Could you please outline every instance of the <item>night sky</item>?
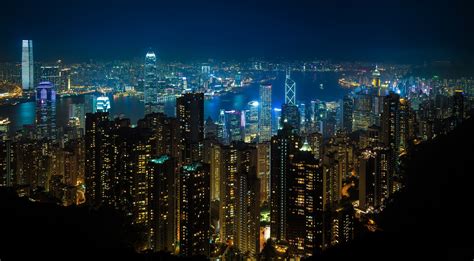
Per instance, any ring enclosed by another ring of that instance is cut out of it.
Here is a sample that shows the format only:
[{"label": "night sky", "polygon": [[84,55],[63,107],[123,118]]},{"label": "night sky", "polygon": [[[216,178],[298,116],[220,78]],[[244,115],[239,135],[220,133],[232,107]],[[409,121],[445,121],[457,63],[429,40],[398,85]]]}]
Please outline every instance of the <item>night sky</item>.
[{"label": "night sky", "polygon": [[35,59],[43,61],[62,59],[66,62],[86,61],[90,59],[126,59],[142,56],[150,46],[164,59],[202,59],[207,58],[246,59],[251,57],[276,58],[330,58],[342,60],[355,60],[415,62],[442,59],[465,60],[474,59],[473,50],[474,20],[467,0],[433,1],[328,1],[256,1],[214,1],[198,0],[146,1],[142,0],[126,1],[47,1],[5,0],[0,7],[0,61],[20,61],[20,44],[22,39],[33,39],[35,49]]}]

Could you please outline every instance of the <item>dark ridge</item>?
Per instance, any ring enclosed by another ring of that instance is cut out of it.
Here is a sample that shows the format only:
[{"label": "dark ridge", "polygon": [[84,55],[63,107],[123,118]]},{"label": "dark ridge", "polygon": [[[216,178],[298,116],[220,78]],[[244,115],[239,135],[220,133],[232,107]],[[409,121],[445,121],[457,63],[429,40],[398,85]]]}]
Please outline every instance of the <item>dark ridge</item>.
[{"label": "dark ridge", "polygon": [[403,260],[412,259],[417,257],[421,260],[472,260],[474,256],[474,226],[473,203],[474,123],[472,116],[458,128],[447,135],[439,136],[433,140],[415,147],[408,156],[404,171],[405,173],[406,187],[396,195],[378,219],[378,224],[382,231],[365,235],[346,245],[330,249],[321,256],[315,256],[313,260],[338,260],[342,259],[359,260]]}]

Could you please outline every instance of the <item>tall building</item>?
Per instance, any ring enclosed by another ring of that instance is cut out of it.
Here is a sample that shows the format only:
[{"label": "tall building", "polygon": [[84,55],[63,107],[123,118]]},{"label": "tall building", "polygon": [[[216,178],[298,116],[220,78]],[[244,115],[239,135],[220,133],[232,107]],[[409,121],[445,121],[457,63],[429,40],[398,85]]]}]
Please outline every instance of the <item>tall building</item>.
[{"label": "tall building", "polygon": [[259,102],[257,101],[252,101],[247,104],[249,108],[245,115],[246,116],[245,127],[245,142],[252,142],[256,140],[258,136],[258,114]]},{"label": "tall building", "polygon": [[226,124],[228,133],[229,141],[227,142],[239,141],[243,140],[243,138],[242,115],[240,111],[232,110],[230,111],[225,111],[226,115]]},{"label": "tall building", "polygon": [[196,161],[198,162],[202,160],[202,152],[204,136],[204,93],[187,93],[177,99],[176,112],[179,125],[182,153],[182,162],[185,164],[189,164]]},{"label": "tall building", "polygon": [[270,202],[271,187],[270,186],[270,142],[264,143],[257,143],[257,154],[258,152],[257,159],[258,157],[257,169],[258,177],[260,181],[260,201],[261,205],[268,205]]},{"label": "tall building", "polygon": [[62,86],[61,77],[61,69],[58,63],[57,65],[42,65],[40,68],[40,81],[43,82],[47,81],[52,83],[54,87],[56,92],[62,91],[63,90]]},{"label": "tall building", "polygon": [[290,250],[290,255],[299,257],[310,256],[316,251],[321,251],[322,247],[323,225],[323,211],[322,200],[323,190],[322,171],[319,165],[319,160],[316,160],[308,143],[306,141],[297,153],[296,152],[294,157],[291,162],[290,172],[288,178],[288,196],[287,239]]},{"label": "tall building", "polygon": [[210,184],[209,165],[200,163],[193,163],[182,166],[179,178],[178,208],[179,210],[179,220],[177,224],[178,232],[179,254],[186,256],[195,256],[199,255],[208,257],[210,254],[210,211]]},{"label": "tall building", "polygon": [[380,88],[381,86],[381,82],[380,77],[381,75],[379,69],[378,71],[378,66],[376,66],[376,67],[372,74],[372,86],[375,88]]},{"label": "tall building", "polygon": [[149,234],[149,248],[155,251],[162,251],[174,253],[176,246],[176,218],[177,211],[176,206],[177,178],[175,172],[175,160],[167,155],[163,155],[152,159],[148,162],[147,169],[147,182],[149,190],[148,197],[148,202]]},{"label": "tall building", "polygon": [[363,130],[367,130],[368,127],[374,123],[373,120],[372,108],[373,104],[373,97],[367,89],[363,89],[356,92],[354,96],[354,105],[353,116],[352,131]]},{"label": "tall building", "polygon": [[31,40],[23,40],[22,43],[22,86],[23,90],[30,90],[30,91],[34,89],[34,70],[33,49],[33,41]]},{"label": "tall building", "polygon": [[42,138],[55,139],[57,129],[56,128],[56,93],[53,85],[49,82],[41,82],[36,89],[36,117],[35,124],[37,131],[38,136]]},{"label": "tall building", "polygon": [[155,112],[159,112],[158,99],[158,94],[159,92],[158,87],[157,68],[156,64],[157,60],[155,53],[150,50],[146,55],[145,59],[144,76],[145,83],[144,88],[144,94],[145,114],[147,114]]},{"label": "tall building", "polygon": [[272,101],[271,97],[272,95],[272,85],[269,83],[261,83],[259,88],[260,100],[259,123],[259,142],[270,141],[272,133]]},{"label": "tall building", "polygon": [[109,97],[105,96],[99,96],[101,97],[97,97],[96,102],[96,107],[95,111],[98,112],[109,112],[110,108],[111,108],[110,104],[110,100]]},{"label": "tall building", "polygon": [[463,120],[464,116],[464,94],[462,90],[457,90],[454,92],[453,99],[453,103],[452,114],[455,120],[456,126],[460,124]]},{"label": "tall building", "polygon": [[15,170],[14,166],[15,160],[14,147],[11,139],[2,138],[0,135],[0,186],[7,186],[9,187],[14,185],[14,176]]},{"label": "tall building", "polygon": [[389,163],[392,168],[392,171],[396,171],[398,166],[398,162],[400,150],[400,140],[401,136],[400,129],[400,96],[392,92],[384,98],[384,107],[382,115],[381,137],[383,144],[391,150],[391,158]]},{"label": "tall building", "polygon": [[281,124],[282,126],[286,124],[290,125],[293,129],[295,131],[299,134],[300,126],[300,113],[297,106],[293,104],[284,104],[282,105],[281,120]]},{"label": "tall building", "polygon": [[296,105],[296,85],[295,81],[290,78],[290,69],[287,69],[286,71],[285,84],[285,104]]},{"label": "tall building", "polygon": [[287,218],[288,204],[288,180],[291,161],[299,148],[300,140],[299,136],[293,132],[291,126],[285,125],[283,129],[279,130],[277,135],[272,137],[271,142],[271,202],[270,206],[271,210],[271,238],[278,241],[287,239],[287,226],[288,222]]},{"label": "tall building", "polygon": [[348,133],[351,133],[352,131],[353,117],[354,101],[351,95],[345,95],[343,99],[343,103],[342,118],[343,116],[342,123],[342,129]]}]

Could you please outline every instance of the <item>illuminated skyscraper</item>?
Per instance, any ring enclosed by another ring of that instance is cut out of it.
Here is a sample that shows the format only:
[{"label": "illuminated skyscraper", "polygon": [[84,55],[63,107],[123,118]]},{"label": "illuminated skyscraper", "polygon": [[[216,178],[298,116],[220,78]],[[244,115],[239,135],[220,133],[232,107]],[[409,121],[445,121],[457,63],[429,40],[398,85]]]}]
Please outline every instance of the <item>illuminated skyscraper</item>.
[{"label": "illuminated skyscraper", "polygon": [[258,135],[258,114],[259,102],[257,101],[250,101],[248,105],[249,108],[246,114],[245,131],[245,142],[254,142]]},{"label": "illuminated skyscraper", "polygon": [[185,164],[189,164],[193,162],[202,160],[202,152],[204,136],[204,93],[187,93],[176,99],[177,104],[176,109],[180,132],[182,153],[182,161]]},{"label": "illuminated skyscraper", "polygon": [[352,131],[353,118],[354,102],[353,98],[349,95],[345,95],[343,99],[342,120],[342,129],[348,133],[351,133]]},{"label": "illuminated skyscraper", "polygon": [[61,85],[62,85],[61,78],[61,69],[58,63],[55,65],[44,65],[40,67],[40,78],[41,82],[47,81],[52,83],[54,88],[57,92],[63,89]]},{"label": "illuminated skyscraper", "polygon": [[158,92],[159,94],[158,85],[157,70],[156,61],[157,61],[155,53],[150,51],[146,54],[145,61],[144,77],[145,81],[144,90],[144,94],[145,114],[153,113],[154,112],[158,112],[159,108],[158,103]]},{"label": "illuminated skyscraper", "polygon": [[290,69],[287,69],[286,71],[285,86],[285,104],[297,105],[296,104],[296,85],[295,81],[290,78]]},{"label": "illuminated skyscraper", "polygon": [[380,88],[381,86],[380,76],[381,76],[379,69],[378,71],[378,66],[376,66],[376,67],[372,74],[372,86],[376,88]]},{"label": "illuminated skyscraper", "polygon": [[176,240],[176,215],[177,211],[176,206],[176,184],[177,180],[175,174],[175,164],[173,159],[167,155],[160,155],[162,156],[149,160],[147,167],[147,183],[149,191],[148,196],[148,216],[150,248],[155,251],[164,251],[174,253]]},{"label": "illuminated skyscraper", "polygon": [[23,90],[33,90],[34,88],[34,70],[33,49],[33,44],[32,40],[23,40],[22,45],[22,86]]},{"label": "illuminated skyscraper", "polygon": [[392,92],[384,98],[384,107],[382,115],[381,128],[381,136],[383,144],[391,150],[389,163],[392,171],[396,171],[398,167],[398,163],[400,150],[400,141],[401,137],[400,128],[400,96]]},{"label": "illuminated skyscraper", "polygon": [[287,238],[290,249],[290,255],[303,257],[312,255],[316,249],[321,250],[322,246],[322,238],[323,234],[322,217],[323,212],[322,201],[323,190],[322,171],[319,165],[319,160],[316,160],[308,143],[306,141],[297,153],[296,152],[291,164],[288,180],[288,187]]},{"label": "illuminated skyscraper", "polygon": [[272,137],[271,142],[271,202],[270,206],[271,210],[271,238],[275,240],[287,240],[287,221],[288,201],[288,182],[290,166],[291,161],[295,154],[299,150],[300,138],[293,131],[290,125],[285,125],[283,129],[279,130],[277,135]]},{"label": "illuminated skyscraper", "polygon": [[270,182],[270,145],[269,141],[264,143],[257,144],[258,162],[257,169],[258,177],[260,180],[260,202],[262,205],[270,203],[270,195],[271,191]]},{"label": "illuminated skyscraper", "polygon": [[209,164],[194,163],[185,165],[181,168],[181,172],[179,178],[179,197],[178,201],[179,215],[178,231],[179,253],[185,256],[194,256],[198,255],[209,256],[210,242],[210,185]]},{"label": "illuminated skyscraper", "polygon": [[293,104],[283,104],[281,114],[281,124],[282,126],[286,124],[291,126],[296,133],[299,133],[300,127],[300,114],[299,110],[297,106]]},{"label": "illuminated skyscraper", "polygon": [[225,111],[226,115],[226,123],[228,134],[229,139],[229,143],[233,141],[239,141],[243,140],[242,115],[240,111],[230,110],[232,111]]},{"label": "illuminated skyscraper", "polygon": [[109,112],[110,108],[110,99],[106,96],[99,96],[101,97],[97,97],[96,102],[96,112]]},{"label": "illuminated skyscraper", "polygon": [[44,138],[55,139],[56,129],[56,93],[54,89],[53,84],[49,82],[41,82],[36,89],[36,118],[35,123],[39,137]]},{"label": "illuminated skyscraper", "polygon": [[261,83],[259,91],[260,95],[260,100],[259,123],[259,141],[261,142],[270,141],[272,133],[272,128],[271,130],[272,122],[272,108],[271,110],[272,102],[271,98],[272,92],[272,85],[269,83]]}]

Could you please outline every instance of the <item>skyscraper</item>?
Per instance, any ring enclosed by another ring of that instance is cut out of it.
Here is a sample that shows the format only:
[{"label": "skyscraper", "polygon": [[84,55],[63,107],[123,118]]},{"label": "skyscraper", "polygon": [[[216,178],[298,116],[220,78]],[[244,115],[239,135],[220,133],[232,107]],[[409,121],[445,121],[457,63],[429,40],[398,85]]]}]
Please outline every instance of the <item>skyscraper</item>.
[{"label": "skyscraper", "polygon": [[290,78],[290,69],[287,69],[286,71],[285,86],[285,104],[297,105],[296,104],[296,85],[295,81]]},{"label": "skyscraper", "polygon": [[202,151],[204,136],[204,93],[187,93],[177,99],[176,112],[179,124],[182,152],[182,162],[185,164],[189,164],[196,161],[198,162],[202,160]]},{"label": "skyscraper", "polygon": [[195,255],[209,256],[210,245],[209,241],[210,223],[210,180],[209,165],[200,163],[192,163],[182,166],[179,178],[179,197],[178,201],[179,207],[179,221],[178,226],[179,236],[178,240],[179,244],[179,254],[186,256],[197,256]]},{"label": "skyscraper", "polygon": [[319,160],[315,159],[311,148],[306,141],[297,153],[296,152],[294,157],[291,162],[290,172],[288,178],[288,198],[287,239],[289,244],[291,256],[311,256],[316,249],[321,250],[322,246],[322,238],[323,234],[322,217],[323,212],[322,201],[323,190],[322,171],[319,165]]},{"label": "skyscraper", "polygon": [[270,141],[272,132],[271,128],[272,120],[272,108],[271,110],[272,102],[271,98],[272,92],[272,85],[269,83],[261,83],[259,88],[260,98],[259,126],[259,142]]},{"label": "skyscraper", "polygon": [[148,207],[149,229],[150,249],[157,251],[164,251],[174,253],[175,249],[176,236],[176,215],[177,211],[176,206],[176,188],[175,166],[174,159],[165,154],[150,160],[147,166],[147,184],[149,189],[148,198]]},{"label": "skyscraper", "polygon": [[22,86],[23,90],[30,90],[30,91],[34,89],[34,70],[33,49],[33,44],[32,40],[23,40],[22,45]]},{"label": "skyscraper", "polygon": [[245,142],[252,142],[257,138],[258,134],[258,114],[259,102],[257,101],[252,101],[248,103],[249,109],[246,113],[245,132]]},{"label": "skyscraper", "polygon": [[283,104],[282,108],[281,117],[281,124],[282,126],[286,124],[291,126],[295,132],[299,133],[300,129],[300,114],[299,110],[297,106],[293,104]]},{"label": "skyscraper", "polygon": [[275,240],[287,240],[287,222],[288,200],[288,178],[291,160],[299,149],[300,137],[295,134],[290,125],[285,125],[283,129],[279,130],[277,135],[272,137],[271,142],[271,197],[270,201],[271,215],[271,238]]},{"label": "skyscraper", "polygon": [[35,123],[37,130],[38,135],[42,138],[55,139],[56,127],[56,93],[54,89],[53,84],[49,82],[41,82],[36,89],[36,118]]},{"label": "skyscraper", "polygon": [[153,113],[154,112],[158,112],[159,108],[158,103],[158,83],[157,72],[156,61],[157,61],[155,53],[150,50],[146,55],[145,60],[144,75],[145,83],[144,90],[144,94],[145,114]]},{"label": "skyscraper", "polygon": [[342,126],[343,130],[347,132],[347,133],[351,133],[352,131],[353,117],[354,101],[351,95],[348,94],[344,96],[343,101]]},{"label": "skyscraper", "polygon": [[52,83],[55,90],[57,92],[62,90],[61,73],[61,69],[58,63],[54,65],[44,65],[40,67],[40,79],[42,82],[47,81]]}]

